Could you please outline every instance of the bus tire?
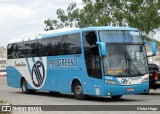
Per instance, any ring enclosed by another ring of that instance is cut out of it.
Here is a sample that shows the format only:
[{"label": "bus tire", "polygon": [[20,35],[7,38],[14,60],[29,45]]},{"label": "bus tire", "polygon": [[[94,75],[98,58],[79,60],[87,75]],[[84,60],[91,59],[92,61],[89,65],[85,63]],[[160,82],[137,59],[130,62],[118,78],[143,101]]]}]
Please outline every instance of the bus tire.
[{"label": "bus tire", "polygon": [[25,79],[22,79],[21,86],[22,89],[22,93],[26,94],[30,93],[30,91],[27,86],[27,83]]},{"label": "bus tire", "polygon": [[111,96],[113,100],[114,99],[119,99],[123,96],[122,95],[118,95],[116,96]]},{"label": "bus tire", "polygon": [[76,99],[81,100],[86,99],[86,95],[83,95],[83,90],[81,85],[79,81],[76,81],[73,85],[73,92],[74,96]]}]

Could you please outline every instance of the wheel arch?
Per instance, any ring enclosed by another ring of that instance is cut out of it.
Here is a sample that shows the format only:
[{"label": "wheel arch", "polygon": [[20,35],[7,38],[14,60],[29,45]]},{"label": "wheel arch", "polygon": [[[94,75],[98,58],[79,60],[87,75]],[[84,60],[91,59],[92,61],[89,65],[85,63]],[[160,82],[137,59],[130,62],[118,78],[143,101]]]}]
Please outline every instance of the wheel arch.
[{"label": "wheel arch", "polygon": [[78,81],[81,85],[81,81],[77,78],[75,78],[72,80],[71,87],[71,92],[73,92],[73,87],[74,83]]},{"label": "wheel arch", "polygon": [[27,80],[23,77],[21,77],[20,83],[20,87],[22,87],[22,80]]}]

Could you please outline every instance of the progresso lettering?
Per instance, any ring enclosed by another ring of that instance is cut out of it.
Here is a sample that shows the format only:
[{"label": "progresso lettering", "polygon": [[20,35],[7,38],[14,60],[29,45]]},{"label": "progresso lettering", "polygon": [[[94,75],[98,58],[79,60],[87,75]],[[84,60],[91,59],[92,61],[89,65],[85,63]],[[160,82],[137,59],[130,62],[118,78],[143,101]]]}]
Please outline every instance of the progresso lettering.
[{"label": "progresso lettering", "polygon": [[59,59],[54,59],[49,61],[49,66],[58,67],[76,67],[78,65],[78,61],[77,58],[61,58]]}]

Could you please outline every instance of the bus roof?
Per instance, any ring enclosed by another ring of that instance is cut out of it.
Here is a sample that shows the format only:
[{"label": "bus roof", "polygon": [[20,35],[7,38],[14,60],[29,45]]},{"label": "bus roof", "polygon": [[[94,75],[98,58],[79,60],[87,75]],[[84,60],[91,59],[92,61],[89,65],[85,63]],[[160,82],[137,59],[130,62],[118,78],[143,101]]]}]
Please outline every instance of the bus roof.
[{"label": "bus roof", "polygon": [[77,33],[83,31],[89,31],[104,30],[136,30],[136,31],[139,29],[135,28],[125,27],[109,26],[101,26],[97,27],[93,27],[79,28],[63,28],[55,30],[47,31],[43,32],[39,34],[38,35],[38,36],[26,39],[18,39],[9,41],[8,43],[14,43],[18,42],[27,41],[38,39],[41,39],[50,37],[62,35],[69,34]]},{"label": "bus roof", "polygon": [[22,39],[12,39],[14,40],[10,40],[9,39],[8,44],[19,42],[22,42]]},{"label": "bus roof", "polygon": [[62,35],[76,33],[83,31],[89,31],[104,30],[139,30],[135,28],[125,27],[120,27],[106,26],[101,26],[99,27],[93,27],[79,28],[66,28],[62,29],[54,30],[47,32],[43,32],[45,33],[41,34],[41,38],[48,38],[49,37]]},{"label": "bus roof", "polygon": [[91,30],[139,30],[136,28],[125,27],[113,26],[101,26],[97,27],[90,27],[82,28],[84,32],[85,29],[86,31]]}]

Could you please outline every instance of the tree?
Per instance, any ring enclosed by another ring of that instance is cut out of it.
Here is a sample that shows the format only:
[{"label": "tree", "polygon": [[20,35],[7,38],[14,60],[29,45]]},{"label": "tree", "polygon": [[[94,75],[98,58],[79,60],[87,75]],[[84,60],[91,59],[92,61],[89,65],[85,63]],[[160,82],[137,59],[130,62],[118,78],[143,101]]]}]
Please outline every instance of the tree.
[{"label": "tree", "polygon": [[46,28],[43,30],[47,31],[56,29],[61,28],[63,28],[63,24],[58,22],[57,20],[47,19],[49,20],[45,20],[44,23],[46,24]]},{"label": "tree", "polygon": [[[57,16],[58,20],[54,20],[50,19],[45,20],[46,27],[45,30],[53,30],[57,28],[58,27],[60,28],[65,27],[74,27],[72,26],[78,27],[95,26],[102,26],[102,23],[104,26],[109,25],[110,25],[111,21],[111,19],[108,15],[108,11],[106,9],[105,5],[102,3],[106,0],[103,0],[103,2],[100,2],[97,0],[97,2],[93,2],[93,0],[83,0],[84,7],[81,9],[77,8],[77,7],[76,3],[71,3],[68,7],[66,11],[66,13],[64,10],[60,9],[57,10]],[[60,25],[62,25],[63,26],[58,26]]]},{"label": "tree", "polygon": [[45,20],[46,28],[45,30],[51,30],[64,27],[71,27],[75,26],[76,27],[97,26],[127,26],[134,27],[140,29],[143,33],[147,35],[152,32],[156,29],[160,27],[160,1],[158,0],[107,0],[82,0],[83,4],[83,8],[81,9],[77,8],[77,7],[76,3],[71,3],[68,7],[66,11],[59,9],[57,11],[57,16],[58,20],[53,20],[51,19]]},{"label": "tree", "polygon": [[43,22],[46,24],[46,28],[45,29],[46,31],[51,30],[52,30],[65,27],[71,27],[75,26],[78,27],[78,19],[77,21],[78,17],[79,12],[78,14],[79,10],[79,7],[78,9],[76,3],[72,3],[68,6],[67,11],[67,15],[64,10],[61,9],[61,8],[57,10],[57,18],[60,20],[52,19],[48,19]]},{"label": "tree", "polygon": [[148,35],[149,33],[155,31],[153,30],[159,28],[160,24],[160,11],[159,13],[160,7],[160,1],[158,0],[127,0],[127,2],[123,0],[121,0],[120,3],[122,5],[118,6],[115,4],[116,9],[114,11],[114,18],[115,16],[117,21],[118,19],[118,22],[122,23],[122,25],[127,25],[133,27],[135,27],[141,30],[144,34]]}]

